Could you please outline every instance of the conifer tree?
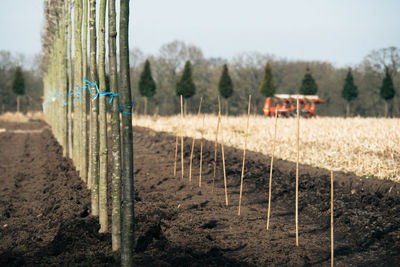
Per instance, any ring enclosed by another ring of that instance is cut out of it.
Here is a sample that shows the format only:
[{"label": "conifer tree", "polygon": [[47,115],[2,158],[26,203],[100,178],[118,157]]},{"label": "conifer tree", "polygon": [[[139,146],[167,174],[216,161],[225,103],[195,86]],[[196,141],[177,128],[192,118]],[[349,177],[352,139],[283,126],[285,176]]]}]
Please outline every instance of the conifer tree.
[{"label": "conifer tree", "polygon": [[229,109],[228,98],[232,96],[233,92],[233,83],[231,78],[229,74],[229,70],[228,69],[227,64],[224,64],[223,69],[219,82],[219,91],[221,96],[225,98],[225,111],[227,116],[229,112]]},{"label": "conifer tree", "polygon": [[[178,96],[182,95],[184,97],[183,98],[187,99],[193,96],[195,93],[196,88],[194,83],[192,79],[192,74],[191,65],[190,61],[186,61],[181,79],[179,80],[176,86],[176,95]],[[187,104],[185,100],[184,106],[185,104],[185,114],[187,109],[187,107],[186,109]]]},{"label": "conifer tree", "polygon": [[392,78],[389,72],[388,68],[386,68],[385,71],[385,76],[382,82],[382,85],[380,89],[380,95],[383,100],[385,100],[385,117],[392,116],[392,99],[394,98],[395,92]]},{"label": "conifer tree", "polygon": [[25,81],[23,75],[22,70],[20,66],[17,66],[15,71],[12,87],[13,92],[17,95],[17,112],[20,112],[20,96],[25,94]]},{"label": "conifer tree", "polygon": [[156,91],[156,85],[154,81],[151,73],[150,62],[146,59],[143,71],[141,74],[139,82],[139,91],[141,95],[145,98],[144,107],[144,114],[147,115],[147,109],[148,97],[153,97]]},{"label": "conifer tree", "polygon": [[343,89],[341,93],[343,99],[344,99],[347,101],[346,106],[346,117],[349,117],[350,115],[350,102],[357,98],[358,94],[358,89],[356,85],[355,86],[353,76],[351,70],[350,68],[345,79]]},{"label": "conifer tree", "polygon": [[260,93],[265,97],[273,97],[275,94],[275,89],[274,78],[272,74],[272,69],[270,64],[269,62],[265,65],[264,70],[264,76],[261,84],[259,88]]},{"label": "conifer tree", "polygon": [[309,68],[307,66],[306,72],[302,81],[302,84],[300,88],[300,94],[307,95],[314,95],[317,93],[318,87],[311,73]]}]

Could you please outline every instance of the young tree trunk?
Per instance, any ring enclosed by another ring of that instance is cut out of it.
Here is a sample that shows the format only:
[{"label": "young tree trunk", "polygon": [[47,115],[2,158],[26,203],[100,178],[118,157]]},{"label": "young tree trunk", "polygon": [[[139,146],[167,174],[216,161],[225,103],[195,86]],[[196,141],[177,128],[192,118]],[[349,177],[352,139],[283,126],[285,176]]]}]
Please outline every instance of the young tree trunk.
[{"label": "young tree trunk", "polygon": [[147,115],[147,109],[148,97],[144,97],[144,115]]},{"label": "young tree trunk", "polygon": [[[107,189],[108,185],[107,180],[107,171],[108,173],[107,165],[108,161],[107,138],[107,127],[106,104],[106,95],[99,95],[99,113],[100,135],[100,141],[99,139],[100,147],[100,164],[99,187],[99,219],[101,227],[99,232],[104,232],[108,231],[108,217],[107,194]],[[105,26],[106,4],[106,0],[100,0],[99,25],[99,60],[98,64],[99,74],[100,91],[105,92],[106,90],[105,67]]]},{"label": "young tree trunk", "polygon": [[[97,216],[99,215],[99,169],[98,171],[99,163],[99,156],[98,123],[98,101],[99,97],[90,101],[91,105],[90,128],[90,143],[91,149],[90,162],[90,183],[89,183],[91,190],[91,199],[92,215]],[[95,82],[97,79],[96,49],[96,0],[90,0],[89,28],[90,34],[90,70],[91,82]],[[91,87],[91,96],[93,97],[97,93],[95,87]]]},{"label": "young tree trunk", "polygon": [[[122,123],[123,157],[123,193],[122,216],[122,229],[121,252],[121,266],[133,266],[134,224],[134,195],[133,156],[132,118],[130,115],[122,114]],[[120,36],[119,40],[120,54],[120,71],[121,75],[120,92],[120,101],[122,106],[126,107],[131,105],[130,75],[129,58],[129,41],[128,37],[129,13],[129,0],[120,0]]]},{"label": "young tree trunk", "polygon": [[21,96],[17,95],[17,110],[18,114],[20,111],[20,97]]},{"label": "young tree trunk", "polygon": [[[112,103],[111,120],[112,142],[112,187],[111,191],[112,209],[112,247],[113,251],[119,250],[121,245],[121,149],[120,126],[120,113],[118,109],[119,103],[119,97],[115,97]],[[115,0],[109,0],[108,18],[109,50],[109,65],[110,85],[111,91],[115,94],[119,93],[118,89],[117,74],[116,43],[117,32],[116,29],[116,19]]]},{"label": "young tree trunk", "polygon": [[[87,182],[88,170],[88,138],[87,131],[88,127],[87,118],[87,100],[88,98],[86,89],[82,92],[81,113],[81,147],[80,145],[81,153],[81,160],[82,164],[81,171],[81,176],[83,181]],[[83,33],[83,61],[82,72],[82,81],[81,86],[84,86],[83,78],[86,78],[87,68],[86,64],[87,58],[87,0],[83,0],[86,7],[84,7],[85,14],[84,12]]]},{"label": "young tree trunk", "polygon": [[63,149],[63,155],[65,158],[68,154],[68,110],[64,103],[67,103],[68,98],[67,95],[68,90],[67,85],[68,84],[67,79],[67,41],[67,37],[68,17],[67,19],[68,12],[67,10],[68,6],[66,1],[64,4],[62,14],[62,22],[60,26],[60,90],[62,93],[63,97],[59,106],[62,106],[61,110],[61,119],[62,123],[61,132],[61,142]]},{"label": "young tree trunk", "polygon": [[83,45],[82,43],[83,51],[82,49],[83,54],[82,59],[82,77],[87,79],[87,69],[88,71],[87,62],[87,39],[88,19],[88,0],[83,0],[83,34],[82,39]]},{"label": "young tree trunk", "polygon": [[[82,86],[82,46],[81,37],[82,15],[82,0],[75,0],[74,3],[74,85],[78,85]],[[81,116],[82,110],[81,105],[78,99],[79,98],[75,98],[74,107],[74,137],[73,143],[74,145],[73,150],[74,154],[73,159],[75,165],[78,171],[81,171],[81,162],[80,158],[81,154],[81,143],[82,125]]]},{"label": "young tree trunk", "polygon": [[72,160],[73,148],[73,137],[72,139],[73,133],[72,117],[73,107],[73,98],[71,93],[72,91],[72,44],[72,33],[71,12],[71,7],[72,9],[71,1],[73,0],[68,0],[68,5],[67,3],[68,9],[68,62],[68,93],[69,91],[67,98],[68,96],[67,104],[68,102],[68,144],[69,148],[68,149],[69,156]]},{"label": "young tree trunk", "polygon": [[229,101],[227,97],[225,100],[226,117],[227,116],[229,115]]},{"label": "young tree trunk", "polygon": [[349,118],[350,116],[350,102],[347,102],[346,105],[346,118]]},{"label": "young tree trunk", "polygon": [[388,101],[385,101],[384,110],[384,117],[387,118],[389,113],[389,105]]}]

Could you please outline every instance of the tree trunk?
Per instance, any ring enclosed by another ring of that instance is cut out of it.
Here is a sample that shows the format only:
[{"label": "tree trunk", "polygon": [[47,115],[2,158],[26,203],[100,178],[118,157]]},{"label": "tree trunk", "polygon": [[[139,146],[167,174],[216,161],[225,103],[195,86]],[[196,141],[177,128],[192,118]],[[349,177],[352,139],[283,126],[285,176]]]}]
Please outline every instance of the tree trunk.
[{"label": "tree trunk", "polygon": [[[112,209],[112,247],[113,251],[119,250],[121,245],[121,150],[120,127],[120,113],[118,109],[119,103],[119,97],[115,97],[112,103],[111,120],[112,142],[112,187],[111,191]],[[115,0],[109,0],[108,20],[109,26],[108,30],[109,38],[109,65],[110,87],[114,94],[118,94],[117,70],[116,47],[116,39],[117,35],[116,26],[116,19]]]},{"label": "tree trunk", "polygon": [[[88,170],[88,151],[87,153],[88,145],[88,138],[87,131],[88,127],[87,118],[87,101],[88,97],[86,91],[83,91],[81,95],[82,99],[81,106],[81,128],[82,126],[81,133],[81,147],[80,145],[81,153],[81,163],[82,161],[81,176],[83,181],[87,182]],[[86,64],[87,58],[87,21],[84,21],[83,24],[83,63],[86,63],[82,67],[82,81],[80,85],[84,86],[83,78],[86,78],[87,68]],[[86,6],[83,11],[88,11]],[[87,0],[84,0],[84,2],[87,6]],[[84,14],[84,18],[87,18],[87,14]]]},{"label": "tree trunk", "polygon": [[350,116],[350,102],[347,102],[346,105],[346,118],[349,118]]},{"label": "tree trunk", "polygon": [[388,101],[385,101],[384,110],[384,117],[387,118],[389,113],[389,105]]},{"label": "tree trunk", "polygon": [[[81,37],[82,15],[82,0],[75,0],[74,3],[74,85],[78,85],[82,86],[82,46]],[[74,105],[74,136],[73,145],[74,143],[73,152],[74,152],[73,159],[75,165],[78,171],[81,171],[81,163],[80,159],[81,151],[81,141],[82,141],[80,137],[82,133],[81,112],[81,105],[77,98],[75,98]]]},{"label": "tree trunk", "polygon": [[144,97],[144,115],[147,115],[147,109],[148,97]]},{"label": "tree trunk", "polygon": [[187,114],[187,103],[188,99],[183,99],[184,103],[184,112],[183,113],[185,117]]},{"label": "tree trunk", "polygon": [[21,96],[17,95],[17,113],[21,112],[20,111],[20,97]]},{"label": "tree trunk", "polygon": [[62,107],[58,109],[60,109],[62,113],[61,141],[63,148],[63,156],[65,157],[69,154],[68,149],[69,149],[68,144],[68,110],[64,103],[67,103],[68,99],[67,95],[68,91],[67,84],[68,86],[67,75],[68,75],[67,70],[67,41],[68,19],[67,17],[68,13],[67,9],[68,7],[67,2],[64,2],[63,10],[62,15],[62,22],[60,32],[60,41],[61,45],[60,47],[61,51],[60,56],[60,89],[62,93],[62,97],[60,105],[58,105]]},{"label": "tree trunk", "polygon": [[83,49],[82,64],[82,76],[87,79],[87,69],[88,71],[87,64],[87,39],[88,19],[88,0],[83,0],[83,36],[82,40],[83,44],[82,45]]},{"label": "tree trunk", "polygon": [[226,117],[227,116],[229,115],[229,101],[227,97],[225,100]]},{"label": "tree trunk", "polygon": [[[99,216],[99,159],[98,120],[98,101],[99,97],[91,100],[90,136],[91,155],[90,158],[90,179],[91,183],[89,183],[91,190],[91,199],[92,215]],[[97,80],[96,47],[96,0],[90,0],[89,28],[90,34],[90,68],[91,82],[95,82]],[[92,87],[91,94],[92,97],[97,93],[94,87]]]},{"label": "tree trunk", "polygon": [[[108,217],[107,194],[107,186],[108,188],[107,175],[108,170],[107,167],[108,160],[107,139],[107,127],[106,104],[106,95],[99,95],[99,113],[100,135],[100,165],[99,188],[99,219],[101,227],[99,232],[104,232],[108,231]],[[105,92],[106,90],[105,67],[105,26],[106,4],[106,0],[100,0],[99,25],[99,75],[100,91]]]},{"label": "tree trunk", "polygon": [[[121,254],[121,266],[133,266],[134,234],[134,195],[133,156],[132,118],[130,115],[122,114],[122,118],[123,160],[123,193],[122,216],[122,231]],[[120,90],[120,100],[122,105],[126,107],[131,105],[130,75],[129,58],[129,43],[128,39],[129,11],[129,0],[120,0],[120,36],[119,40],[120,54],[120,71],[121,75]]]},{"label": "tree trunk", "polygon": [[68,101],[67,99],[68,107],[68,144],[69,148],[68,150],[69,156],[72,160],[73,156],[72,155],[73,153],[73,126],[72,122],[73,102],[73,98],[71,93],[73,88],[72,83],[72,33],[71,12],[71,6],[72,8],[71,1],[73,0],[68,0],[68,54],[68,74],[69,72],[68,79]]}]

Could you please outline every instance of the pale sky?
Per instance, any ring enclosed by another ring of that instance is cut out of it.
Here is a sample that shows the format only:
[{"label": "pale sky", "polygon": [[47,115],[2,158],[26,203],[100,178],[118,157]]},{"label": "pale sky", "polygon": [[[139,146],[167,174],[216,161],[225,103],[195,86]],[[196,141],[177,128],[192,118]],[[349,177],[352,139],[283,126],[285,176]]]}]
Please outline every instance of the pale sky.
[{"label": "pale sky", "polygon": [[[147,54],[157,54],[160,47],[164,44],[177,40],[199,46],[206,57],[221,57],[229,59],[243,52],[258,52],[292,60],[317,60],[330,62],[337,66],[357,65],[371,50],[400,45],[400,0],[248,0],[131,0],[130,35],[130,48],[137,47]],[[43,0],[1,0],[2,4],[0,11],[0,50],[5,50],[32,55],[41,51],[40,34],[43,23]]]}]

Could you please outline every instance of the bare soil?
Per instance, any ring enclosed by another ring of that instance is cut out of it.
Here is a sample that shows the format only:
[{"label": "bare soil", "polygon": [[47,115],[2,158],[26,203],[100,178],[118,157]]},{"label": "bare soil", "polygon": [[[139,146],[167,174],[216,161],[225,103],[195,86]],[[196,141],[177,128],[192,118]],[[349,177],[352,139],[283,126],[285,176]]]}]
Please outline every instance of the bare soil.
[{"label": "bare soil", "polygon": [[[198,187],[200,143],[197,139],[193,162],[192,183],[188,182],[190,150],[192,139],[184,138],[184,150],[185,160],[184,179],[181,178],[180,155],[178,150],[177,177],[173,176],[175,137],[165,133],[159,133],[143,128],[134,128],[135,178],[135,265],[147,266],[328,266],[330,261],[330,174],[328,170],[301,165],[299,181],[299,248],[295,244],[295,164],[276,159],[273,174],[270,230],[266,230],[269,164],[270,158],[258,153],[247,151],[246,158],[243,197],[241,216],[237,216],[243,150],[225,147],[225,153],[229,200],[229,206],[225,206],[225,200],[221,156],[219,155],[214,193],[212,189],[214,154],[214,143],[204,141],[202,187]],[[0,142],[0,266],[119,266],[119,254],[111,251],[111,234],[99,234],[98,220],[90,215],[90,194],[70,161],[62,156],[62,150],[45,122],[20,123],[0,123]],[[398,266],[400,262],[400,185],[391,181],[363,179],[354,175],[335,172],[334,194],[335,246],[335,262],[337,266]]]}]

